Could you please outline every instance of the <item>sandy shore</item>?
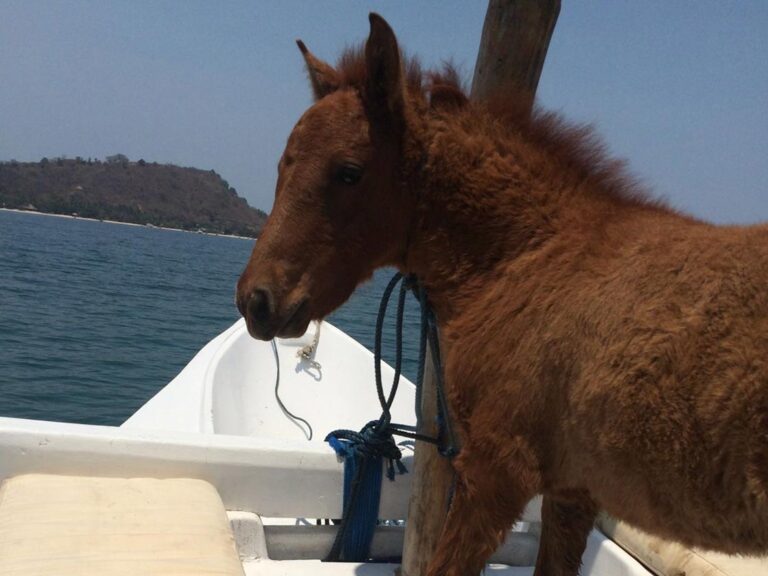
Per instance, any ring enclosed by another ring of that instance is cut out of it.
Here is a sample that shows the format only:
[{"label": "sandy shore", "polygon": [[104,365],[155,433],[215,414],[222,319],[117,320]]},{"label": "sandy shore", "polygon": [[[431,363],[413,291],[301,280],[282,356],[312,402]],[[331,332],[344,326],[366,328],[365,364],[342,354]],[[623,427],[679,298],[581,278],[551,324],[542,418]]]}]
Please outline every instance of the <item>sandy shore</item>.
[{"label": "sandy shore", "polygon": [[0,208],[0,211],[11,212],[44,216],[62,218],[74,219],[105,223],[156,229],[177,232],[197,234],[201,234],[209,236],[226,237],[247,240],[254,240],[254,238],[235,235],[206,232],[200,232],[175,228],[118,221],[83,217],[66,214],[49,213],[37,211],[8,208]]}]

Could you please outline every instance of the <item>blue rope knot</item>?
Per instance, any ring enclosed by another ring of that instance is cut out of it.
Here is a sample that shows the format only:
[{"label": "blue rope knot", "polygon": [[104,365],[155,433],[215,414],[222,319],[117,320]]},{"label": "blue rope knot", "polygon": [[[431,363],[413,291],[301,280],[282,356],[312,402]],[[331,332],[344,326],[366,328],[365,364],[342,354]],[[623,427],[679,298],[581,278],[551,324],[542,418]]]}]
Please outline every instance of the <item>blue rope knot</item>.
[{"label": "blue rope knot", "polygon": [[334,450],[337,455],[345,459],[349,457],[360,458],[384,458],[387,462],[387,477],[390,481],[394,481],[396,473],[403,474],[407,473],[407,467],[401,462],[402,452],[396,444],[391,429],[379,419],[368,422],[359,432],[344,429],[331,432],[325,439]]}]

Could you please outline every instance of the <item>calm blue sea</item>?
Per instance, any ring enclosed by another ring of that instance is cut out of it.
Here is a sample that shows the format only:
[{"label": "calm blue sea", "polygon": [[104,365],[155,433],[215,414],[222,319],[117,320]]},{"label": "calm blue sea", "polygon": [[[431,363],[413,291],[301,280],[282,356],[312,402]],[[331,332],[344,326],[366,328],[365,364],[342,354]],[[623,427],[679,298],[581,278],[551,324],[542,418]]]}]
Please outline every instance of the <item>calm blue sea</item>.
[{"label": "calm blue sea", "polygon": [[[179,372],[200,348],[239,318],[233,302],[236,281],[250,254],[254,241],[50,216],[0,211],[0,416],[119,425]],[[355,293],[348,303],[332,315],[330,321],[372,350],[378,300],[393,271],[384,269]],[[405,375],[414,379],[418,326],[417,307],[409,296],[406,325]],[[393,359],[392,328],[384,339],[385,355]],[[359,386],[374,385],[372,373]]]}]

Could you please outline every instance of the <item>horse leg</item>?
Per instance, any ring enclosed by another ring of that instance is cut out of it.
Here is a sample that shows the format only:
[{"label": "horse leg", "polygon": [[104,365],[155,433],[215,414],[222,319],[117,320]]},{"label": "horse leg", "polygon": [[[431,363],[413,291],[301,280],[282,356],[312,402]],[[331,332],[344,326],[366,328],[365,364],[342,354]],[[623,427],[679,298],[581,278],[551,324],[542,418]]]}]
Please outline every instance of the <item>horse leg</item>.
[{"label": "horse leg", "polygon": [[457,478],[452,501],[445,525],[427,570],[427,576],[476,576],[480,574],[487,560],[503,540],[508,529],[522,514],[527,503],[539,490],[539,477],[535,458],[524,439],[516,437],[500,451],[491,449],[487,445],[480,447],[467,443],[454,463]]},{"label": "horse leg", "polygon": [[538,555],[534,576],[577,576],[581,563],[582,555],[586,547],[587,537],[593,526],[597,511],[595,503],[585,494],[578,494],[572,498],[564,499],[556,499],[550,496],[544,496],[542,506],[542,530]]}]

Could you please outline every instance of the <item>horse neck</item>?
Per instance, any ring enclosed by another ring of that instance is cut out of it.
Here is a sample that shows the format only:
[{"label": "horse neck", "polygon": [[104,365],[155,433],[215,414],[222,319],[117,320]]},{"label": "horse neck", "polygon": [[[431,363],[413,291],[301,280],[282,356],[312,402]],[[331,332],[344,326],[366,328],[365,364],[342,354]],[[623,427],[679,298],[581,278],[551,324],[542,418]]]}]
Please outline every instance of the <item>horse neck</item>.
[{"label": "horse neck", "polygon": [[421,151],[420,162],[407,179],[416,202],[416,213],[408,241],[404,270],[417,276],[425,286],[441,323],[448,322],[461,310],[462,302],[487,285],[499,268],[526,253],[539,248],[557,234],[557,223],[564,211],[564,189],[578,186],[569,176],[552,169],[543,155],[532,153],[524,142],[516,142],[484,134],[481,128],[472,127],[471,119],[461,127],[444,122],[426,124],[420,144],[412,147]]}]

